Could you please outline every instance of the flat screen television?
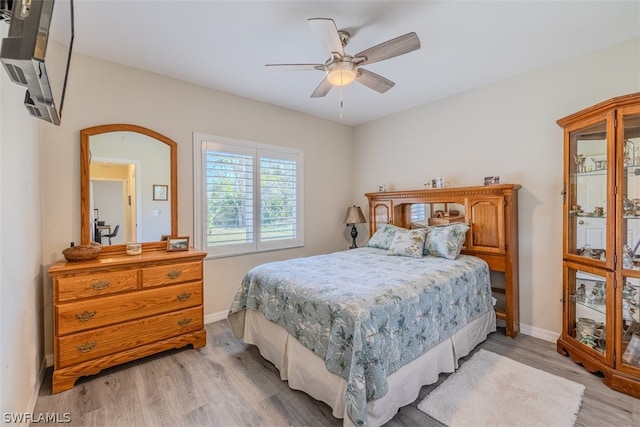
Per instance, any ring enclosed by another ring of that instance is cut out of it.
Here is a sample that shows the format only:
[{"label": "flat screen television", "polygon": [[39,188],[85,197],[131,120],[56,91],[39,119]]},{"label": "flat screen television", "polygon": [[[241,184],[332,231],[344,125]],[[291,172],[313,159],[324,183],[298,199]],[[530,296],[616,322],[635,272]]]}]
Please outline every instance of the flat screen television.
[{"label": "flat screen television", "polygon": [[29,113],[33,116],[56,125],[60,124],[74,39],[74,25],[73,0],[13,0],[11,10],[8,35],[2,41],[0,49],[0,60],[12,81],[27,88],[24,103]]}]

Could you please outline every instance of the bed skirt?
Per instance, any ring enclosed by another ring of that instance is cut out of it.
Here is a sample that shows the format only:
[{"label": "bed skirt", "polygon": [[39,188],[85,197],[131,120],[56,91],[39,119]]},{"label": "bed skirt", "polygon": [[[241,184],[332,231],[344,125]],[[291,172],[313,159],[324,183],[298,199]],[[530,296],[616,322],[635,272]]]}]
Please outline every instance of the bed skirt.
[{"label": "bed skirt", "polygon": [[[246,310],[243,341],[247,343],[256,345],[263,357],[273,363],[280,373],[281,380],[287,380],[290,388],[303,391],[312,397],[329,405],[332,409],[333,416],[344,420],[343,425],[350,426],[354,425],[345,413],[345,401],[346,381],[341,377],[328,371],[324,365],[324,361],[301,344],[283,328],[267,320],[260,312],[253,310]],[[450,338],[436,346],[421,356],[394,372],[387,378],[389,391],[382,397],[367,404],[367,426],[379,426],[391,420],[400,408],[415,401],[422,386],[437,382],[440,373],[449,373],[457,369],[459,359],[468,355],[474,347],[485,340],[488,334],[496,330],[496,313],[492,310],[466,325]]]}]

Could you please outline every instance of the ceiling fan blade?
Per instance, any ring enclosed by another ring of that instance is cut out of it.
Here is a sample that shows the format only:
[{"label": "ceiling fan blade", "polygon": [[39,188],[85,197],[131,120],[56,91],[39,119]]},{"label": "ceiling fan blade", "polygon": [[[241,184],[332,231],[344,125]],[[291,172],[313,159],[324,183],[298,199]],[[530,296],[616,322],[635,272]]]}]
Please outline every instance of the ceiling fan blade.
[{"label": "ceiling fan blade", "polygon": [[333,85],[329,82],[327,78],[325,77],[311,95],[311,98],[314,98],[323,97],[332,89]]},{"label": "ceiling fan blade", "polygon": [[387,41],[365,50],[355,55],[354,58],[364,57],[366,59],[358,64],[360,65],[369,64],[398,56],[411,52],[420,48],[420,41],[415,32],[412,32]]},{"label": "ceiling fan blade", "polygon": [[365,69],[359,68],[358,71],[358,76],[356,77],[356,81],[380,93],[384,93],[393,87],[395,83],[377,74],[372,72]]},{"label": "ceiling fan blade", "polygon": [[340,56],[344,56],[344,52],[341,40],[335,23],[332,19],[324,18],[310,18],[308,21],[312,29],[316,35],[325,51],[330,55],[335,52],[340,54]]},{"label": "ceiling fan blade", "polygon": [[267,70],[280,71],[295,71],[314,70],[325,71],[326,69],[325,64],[266,64],[265,66]]}]

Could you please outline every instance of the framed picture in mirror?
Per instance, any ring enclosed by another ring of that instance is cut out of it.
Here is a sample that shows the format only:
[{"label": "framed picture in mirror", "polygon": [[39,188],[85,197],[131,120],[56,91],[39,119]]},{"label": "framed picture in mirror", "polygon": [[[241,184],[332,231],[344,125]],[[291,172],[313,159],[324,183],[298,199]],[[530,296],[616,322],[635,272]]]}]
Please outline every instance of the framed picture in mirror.
[{"label": "framed picture in mirror", "polygon": [[153,200],[156,201],[167,201],[168,199],[168,185],[153,185]]}]

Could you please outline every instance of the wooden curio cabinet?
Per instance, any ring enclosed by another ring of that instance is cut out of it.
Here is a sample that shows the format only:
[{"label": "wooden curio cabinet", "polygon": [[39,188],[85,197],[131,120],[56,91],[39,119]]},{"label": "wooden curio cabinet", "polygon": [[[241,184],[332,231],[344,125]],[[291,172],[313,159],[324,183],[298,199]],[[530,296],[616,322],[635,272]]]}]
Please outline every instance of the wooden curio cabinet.
[{"label": "wooden curio cabinet", "polygon": [[563,250],[563,319],[562,334],[557,343],[557,352],[567,355],[590,371],[603,373],[604,383],[614,389],[640,398],[640,92],[611,99],[559,120],[558,124],[564,128]]}]

